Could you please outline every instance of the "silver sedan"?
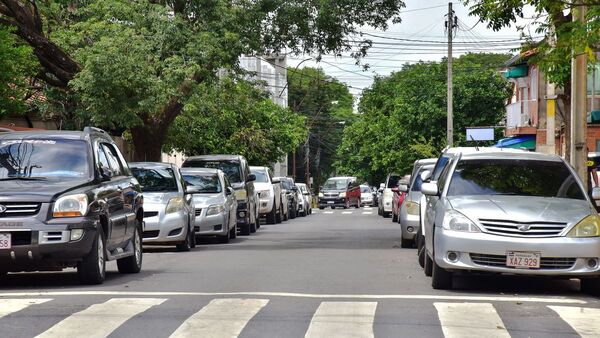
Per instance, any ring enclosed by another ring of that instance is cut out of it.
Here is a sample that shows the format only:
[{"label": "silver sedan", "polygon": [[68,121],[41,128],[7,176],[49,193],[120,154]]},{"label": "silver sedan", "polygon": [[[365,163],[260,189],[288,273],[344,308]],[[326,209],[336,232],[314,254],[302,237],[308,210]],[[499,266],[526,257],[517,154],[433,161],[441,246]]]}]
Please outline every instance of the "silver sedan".
[{"label": "silver sedan", "polygon": [[[449,162],[449,167],[436,183],[423,183],[422,192],[429,196],[424,223],[426,228],[425,245],[425,272],[432,275],[432,286],[437,289],[451,288],[453,283],[452,275],[459,272],[480,271],[511,274],[574,277],[581,279],[582,290],[595,293],[600,288],[600,219],[580,180],[570,166],[557,156],[523,152],[473,152],[464,154],[457,153]],[[593,190],[594,199],[600,198],[600,190]]]}]

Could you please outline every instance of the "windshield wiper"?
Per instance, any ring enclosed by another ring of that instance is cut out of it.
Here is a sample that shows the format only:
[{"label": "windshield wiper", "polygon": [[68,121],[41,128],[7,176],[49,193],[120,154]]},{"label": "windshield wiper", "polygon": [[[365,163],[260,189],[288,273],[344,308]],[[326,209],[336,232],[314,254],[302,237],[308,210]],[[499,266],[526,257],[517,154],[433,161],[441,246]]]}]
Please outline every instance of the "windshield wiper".
[{"label": "windshield wiper", "polygon": [[0,178],[0,181],[20,180],[30,181],[34,181],[47,180],[47,178],[43,177],[23,177],[19,176],[17,177],[12,177]]}]

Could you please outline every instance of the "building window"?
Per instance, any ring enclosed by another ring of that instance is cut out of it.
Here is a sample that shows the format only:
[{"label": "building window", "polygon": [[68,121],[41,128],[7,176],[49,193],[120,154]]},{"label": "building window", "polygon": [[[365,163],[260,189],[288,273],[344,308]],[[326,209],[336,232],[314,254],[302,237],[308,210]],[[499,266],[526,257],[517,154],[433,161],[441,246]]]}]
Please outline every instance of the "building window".
[{"label": "building window", "polygon": [[587,93],[588,95],[592,95],[592,88],[594,91],[594,95],[600,95],[600,65],[596,64],[598,65],[595,65],[595,71],[590,72],[587,77]]}]

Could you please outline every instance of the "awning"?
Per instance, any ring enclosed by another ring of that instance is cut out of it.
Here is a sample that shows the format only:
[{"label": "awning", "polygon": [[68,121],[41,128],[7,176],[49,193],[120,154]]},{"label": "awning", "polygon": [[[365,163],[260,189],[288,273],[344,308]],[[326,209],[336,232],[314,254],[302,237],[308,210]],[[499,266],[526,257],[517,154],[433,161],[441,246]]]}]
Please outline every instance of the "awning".
[{"label": "awning", "polygon": [[536,147],[536,140],[535,135],[526,135],[522,136],[518,136],[506,138],[499,140],[495,147],[502,148],[508,148],[525,149],[535,151]]}]

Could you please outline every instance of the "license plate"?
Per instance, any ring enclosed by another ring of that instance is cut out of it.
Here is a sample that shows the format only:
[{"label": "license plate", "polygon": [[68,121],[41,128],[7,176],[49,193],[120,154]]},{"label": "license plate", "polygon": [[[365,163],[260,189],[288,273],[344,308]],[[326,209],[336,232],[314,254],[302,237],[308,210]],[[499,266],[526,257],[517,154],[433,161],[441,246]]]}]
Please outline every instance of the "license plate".
[{"label": "license plate", "polygon": [[506,266],[521,269],[540,268],[541,253],[537,252],[508,251],[506,259]]},{"label": "license plate", "polygon": [[333,204],[336,202],[332,201],[328,201],[327,204]]},{"label": "license plate", "polygon": [[0,250],[5,249],[11,249],[11,234],[9,233],[0,233]]}]

